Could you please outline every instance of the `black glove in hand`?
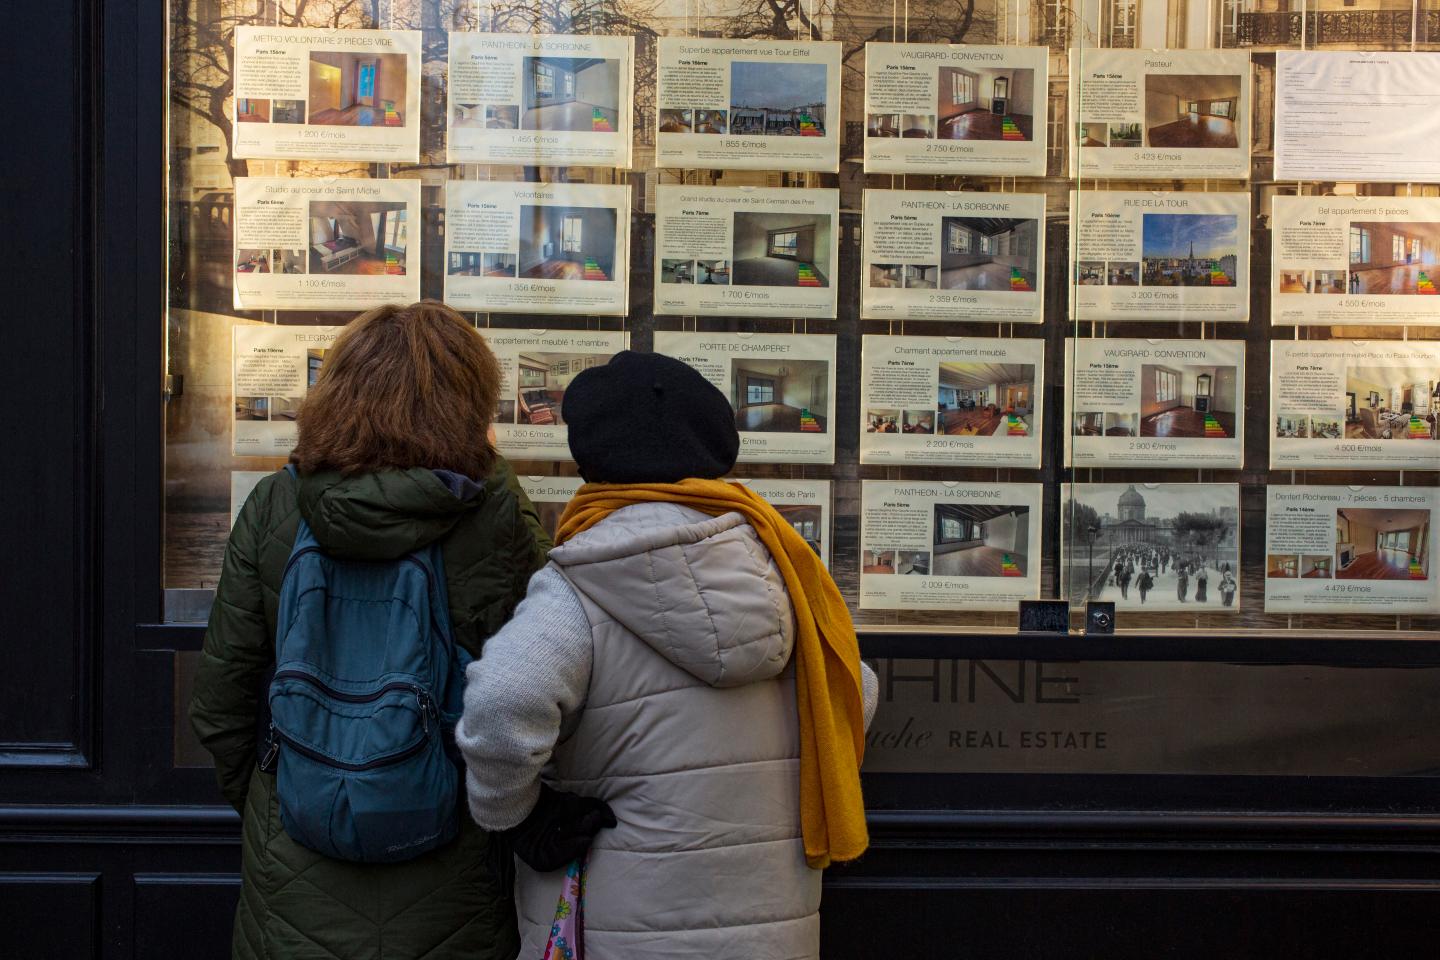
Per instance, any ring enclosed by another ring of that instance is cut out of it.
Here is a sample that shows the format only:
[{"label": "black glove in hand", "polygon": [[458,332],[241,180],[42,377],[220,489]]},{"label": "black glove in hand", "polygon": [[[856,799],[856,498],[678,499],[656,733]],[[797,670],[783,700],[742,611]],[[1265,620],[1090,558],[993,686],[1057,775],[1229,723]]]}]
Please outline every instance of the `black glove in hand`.
[{"label": "black glove in hand", "polygon": [[579,857],[588,849],[595,834],[602,829],[616,826],[617,821],[608,805],[602,800],[554,790],[542,783],[539,801],[525,820],[505,833],[517,855],[534,870],[547,872],[562,868]]}]

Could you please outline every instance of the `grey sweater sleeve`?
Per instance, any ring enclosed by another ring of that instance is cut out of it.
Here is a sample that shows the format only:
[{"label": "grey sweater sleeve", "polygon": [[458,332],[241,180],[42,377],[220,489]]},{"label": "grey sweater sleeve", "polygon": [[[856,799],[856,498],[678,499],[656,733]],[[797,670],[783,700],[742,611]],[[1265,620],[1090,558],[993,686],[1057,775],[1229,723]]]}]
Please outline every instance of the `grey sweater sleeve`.
[{"label": "grey sweater sleeve", "polygon": [[868,664],[862,661],[860,665],[862,676],[862,699],[864,715],[864,727],[867,733],[874,718],[878,704],[879,690],[878,677]]},{"label": "grey sweater sleeve", "polygon": [[593,644],[589,623],[570,583],[550,564],[535,574],[513,618],[484,644],[483,655],[467,667],[463,716],[456,730],[456,742],[466,761],[468,802],[474,820],[487,830],[504,830],[516,825],[531,812],[539,795],[540,775],[564,729],[570,729],[586,698],[592,670]]}]

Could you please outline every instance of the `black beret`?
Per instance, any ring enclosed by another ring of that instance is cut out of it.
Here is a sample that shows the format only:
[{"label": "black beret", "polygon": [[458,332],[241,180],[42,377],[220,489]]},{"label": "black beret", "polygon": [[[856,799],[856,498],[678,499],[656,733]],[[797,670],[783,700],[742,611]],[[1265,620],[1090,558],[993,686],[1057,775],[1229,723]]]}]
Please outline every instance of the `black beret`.
[{"label": "black beret", "polygon": [[595,483],[672,483],[688,478],[716,479],[732,471],[740,445],[733,409],[723,393],[692,367],[671,357],[627,351],[616,354],[607,365],[585,370],[573,378],[562,399],[562,417],[568,428],[569,448],[584,480]]}]

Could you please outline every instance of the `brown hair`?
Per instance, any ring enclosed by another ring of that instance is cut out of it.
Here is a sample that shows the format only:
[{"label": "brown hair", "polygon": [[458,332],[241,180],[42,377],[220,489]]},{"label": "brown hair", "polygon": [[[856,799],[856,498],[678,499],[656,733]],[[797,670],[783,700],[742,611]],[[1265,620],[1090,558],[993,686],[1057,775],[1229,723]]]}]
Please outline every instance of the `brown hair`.
[{"label": "brown hair", "polygon": [[389,305],[370,310],[350,322],[327,353],[320,374],[298,414],[298,444],[290,457],[302,474],[330,468],[347,475],[384,469],[419,467],[450,470],[481,480],[492,471],[497,455],[487,436],[497,408],[501,383],[500,365],[479,332],[455,311],[441,302],[427,300],[407,306]]}]

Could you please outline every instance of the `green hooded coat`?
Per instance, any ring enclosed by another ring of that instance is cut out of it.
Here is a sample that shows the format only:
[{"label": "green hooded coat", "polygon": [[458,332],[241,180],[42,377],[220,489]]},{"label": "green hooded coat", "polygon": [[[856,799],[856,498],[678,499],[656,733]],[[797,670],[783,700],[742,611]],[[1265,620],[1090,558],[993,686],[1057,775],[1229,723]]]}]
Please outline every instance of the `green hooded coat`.
[{"label": "green hooded coat", "polygon": [[190,707],[191,725],[214,758],[221,791],[242,816],[242,888],[231,949],[236,960],[512,960],[517,952],[511,856],[506,845],[477,827],[463,812],[461,835],[447,846],[405,863],[368,865],[330,859],[294,843],[281,828],[273,776],[256,768],[257,726],[265,676],[274,663],[275,622],[281,580],[302,512],[323,547],[333,556],[374,560],[395,558],[430,542],[442,540],[451,616],[457,642],[475,656],[523,598],[530,575],[543,566],[550,543],[510,467],[502,461],[484,486],[419,468],[343,477],[336,473],[315,473],[298,482],[284,470],[262,480],[244,505],[229,540]]}]

